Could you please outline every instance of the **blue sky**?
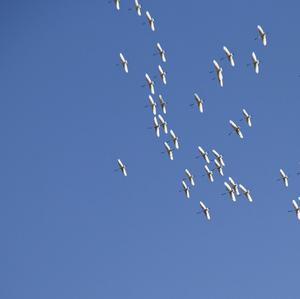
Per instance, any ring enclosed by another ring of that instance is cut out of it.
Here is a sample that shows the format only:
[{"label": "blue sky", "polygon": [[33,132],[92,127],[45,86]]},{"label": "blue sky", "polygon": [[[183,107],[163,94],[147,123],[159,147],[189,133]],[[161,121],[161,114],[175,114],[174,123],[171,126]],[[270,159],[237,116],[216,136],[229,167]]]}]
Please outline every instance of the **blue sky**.
[{"label": "blue sky", "polygon": [[[298,294],[298,255],[300,247],[299,224],[294,214],[289,213],[291,201],[300,195],[299,182],[299,122],[299,4],[295,1],[205,1],[143,1],[143,18],[128,10],[134,1],[122,1],[120,12],[116,11],[113,4],[104,0],[4,1],[0,4],[1,23],[0,82],[1,182],[0,195],[0,297],[5,299],[66,298],[150,298],[296,298]],[[180,138],[181,149],[175,152],[173,162],[163,153],[163,143],[168,137],[156,138],[153,131],[148,129],[154,118],[146,107],[149,89],[143,88],[145,72],[157,77],[158,56],[153,56],[157,41],[167,50],[167,63],[163,65],[167,72],[169,82],[165,88],[157,78],[156,89],[168,102],[167,122]],[[203,160],[195,159],[198,144],[208,150],[214,148],[223,154],[226,163],[225,178],[230,176],[251,189],[254,201],[251,205],[241,196],[235,204],[222,195],[224,178],[217,177],[213,185],[203,176]],[[223,44],[234,52],[237,66],[233,70],[226,61],[222,62],[225,86],[221,89],[211,73],[213,59],[221,60]],[[229,119],[240,120],[242,107],[253,115],[253,129],[243,127],[244,141],[233,135],[229,136]],[[196,175],[196,187],[191,190],[191,199],[187,201],[179,190],[185,167]],[[269,45],[265,48],[255,38],[257,24],[262,24],[269,36]],[[191,107],[194,91],[205,99],[205,114],[201,114]],[[247,67],[253,50],[261,60],[261,73],[257,76],[251,67]],[[198,213],[200,199],[211,208],[212,221],[208,222]],[[123,52],[129,62],[129,75],[125,74],[117,64],[119,52]],[[281,167],[290,175],[290,186],[287,190],[277,180]],[[144,13],[147,8],[156,20],[156,32],[151,32],[145,21]],[[128,166],[128,178],[114,171],[118,157]]]}]

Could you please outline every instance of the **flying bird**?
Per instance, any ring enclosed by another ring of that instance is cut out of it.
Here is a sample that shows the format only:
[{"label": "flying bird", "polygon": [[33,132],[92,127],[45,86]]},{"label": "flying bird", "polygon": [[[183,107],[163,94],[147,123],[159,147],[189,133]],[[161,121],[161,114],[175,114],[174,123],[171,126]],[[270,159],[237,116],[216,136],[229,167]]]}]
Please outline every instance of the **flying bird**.
[{"label": "flying bird", "polygon": [[222,165],[221,165],[217,159],[214,160],[214,161],[216,168],[214,169],[217,169],[220,175],[223,176],[224,176],[223,169]]},{"label": "flying bird", "polygon": [[152,95],[156,94],[155,93],[154,86],[154,81],[152,81],[150,77],[146,72],[145,77],[148,84],[148,86]]},{"label": "flying bird", "polygon": [[233,53],[229,51],[227,47],[225,46],[223,46],[223,49],[225,53],[227,58],[233,68],[235,66],[235,62],[233,57]]},{"label": "flying bird", "polygon": [[146,17],[150,26],[151,30],[154,31],[155,31],[155,29],[154,18],[152,17],[151,16],[149,12],[150,11],[146,11]]},{"label": "flying bird", "polygon": [[300,209],[296,201],[294,200],[293,199],[292,204],[294,210],[293,211],[289,211],[292,212],[294,211],[296,214],[298,220],[300,220]]},{"label": "flying bird", "polygon": [[252,52],[252,63],[254,67],[254,69],[257,75],[258,73],[259,75],[259,67],[260,61],[258,60],[256,55],[255,52]]},{"label": "flying bird", "polygon": [[117,160],[119,168],[120,169],[124,176],[128,176],[127,175],[126,167],[120,159]]},{"label": "flying bird", "polygon": [[233,189],[236,195],[240,195],[238,185],[239,184],[235,183],[235,182],[232,178],[232,177],[227,178],[229,179],[230,185],[232,189]]},{"label": "flying bird", "polygon": [[189,181],[192,186],[195,186],[194,177],[187,168],[186,170],[185,168],[185,173]]},{"label": "flying bird", "polygon": [[280,169],[281,179],[282,179],[285,186],[286,187],[288,187],[288,177],[282,169]]},{"label": "flying bird", "polygon": [[166,103],[163,98],[161,94],[159,96],[160,105],[163,113],[166,114],[167,112],[166,107]]},{"label": "flying bird", "polygon": [[229,122],[231,126],[239,137],[242,139],[243,139],[243,135],[239,126],[237,126],[231,119]]},{"label": "flying bird", "polygon": [[242,111],[244,118],[246,122],[249,127],[252,127],[252,123],[251,120],[252,116],[248,114],[248,113],[244,108]]},{"label": "flying bird", "polygon": [[245,188],[243,185],[239,184],[239,186],[243,193],[245,195],[249,202],[252,202],[253,201],[251,196],[250,194],[250,190]]},{"label": "flying bird", "polygon": [[150,94],[148,98],[149,98],[149,100],[150,106],[153,114],[156,115],[156,103]]},{"label": "flying bird", "polygon": [[160,122],[161,127],[162,126],[165,133],[166,134],[168,134],[168,130],[167,123],[161,115],[159,113],[158,117]]},{"label": "flying bird", "polygon": [[135,0],[135,9],[139,17],[140,15],[141,17],[141,11],[142,7],[138,0]]},{"label": "flying bird", "polygon": [[205,216],[207,220],[210,220],[211,219],[209,211],[209,207],[208,209],[205,204],[201,201],[200,202],[200,207],[202,211],[199,213],[204,213]]},{"label": "flying bird", "polygon": [[210,182],[214,182],[213,173],[208,167],[206,164],[204,167],[207,175],[210,181]]},{"label": "flying bird", "polygon": [[165,50],[161,47],[160,43],[157,43],[156,45],[160,56],[162,61],[165,62],[166,62],[166,54]]},{"label": "flying bird", "polygon": [[159,64],[158,66],[158,68],[160,75],[160,76],[162,80],[165,85],[167,84],[166,73]]},{"label": "flying bird", "polygon": [[172,140],[176,149],[179,149],[178,135],[177,137],[176,135],[172,129],[170,131],[170,134],[172,138]]},{"label": "flying bird", "polygon": [[207,152],[200,146],[198,146],[198,150],[200,153],[200,154],[206,162],[206,163],[210,163],[210,161],[208,156],[208,152]]},{"label": "flying bird", "polygon": [[187,199],[191,198],[190,197],[189,187],[187,185],[183,179],[182,181],[182,186],[183,190],[185,193]]},{"label": "flying bird", "polygon": [[214,67],[216,72],[219,83],[222,88],[223,86],[223,70],[219,65],[216,60],[213,60]]},{"label": "flying bird", "polygon": [[128,73],[128,61],[127,61],[122,53],[119,54],[121,62],[121,63],[123,67],[125,72]]},{"label": "flying bird", "polygon": [[160,137],[160,127],[157,119],[155,115],[154,117],[154,126],[155,132],[157,137]]},{"label": "flying bird", "polygon": [[225,181],[224,184],[228,193],[233,201],[236,202],[235,192],[233,188]]},{"label": "flying bird", "polygon": [[213,148],[212,152],[216,158],[219,163],[220,163],[222,167],[225,167],[225,162],[224,164],[223,156],[220,154],[214,149]]},{"label": "flying bird", "polygon": [[261,26],[259,24],[257,27],[258,32],[264,46],[267,46],[267,37],[265,32]]},{"label": "flying bird", "polygon": [[166,142],[164,142],[164,145],[168,155],[171,161],[172,159],[173,161],[173,152],[168,143]]},{"label": "flying bird", "polygon": [[199,97],[197,93],[194,93],[194,97],[196,102],[196,104],[200,112],[203,113],[203,100]]}]

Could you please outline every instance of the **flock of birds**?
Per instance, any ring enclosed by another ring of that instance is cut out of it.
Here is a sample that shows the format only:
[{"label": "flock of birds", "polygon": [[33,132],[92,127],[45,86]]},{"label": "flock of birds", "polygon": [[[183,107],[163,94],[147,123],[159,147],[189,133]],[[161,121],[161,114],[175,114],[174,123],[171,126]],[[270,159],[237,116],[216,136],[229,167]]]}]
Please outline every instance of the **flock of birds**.
[{"label": "flock of birds", "polygon": [[[148,97],[149,103],[148,107],[150,107],[153,114],[153,126],[156,136],[159,138],[162,130],[165,134],[169,133],[174,147],[170,146],[169,142],[165,141],[164,146],[166,152],[170,160],[174,160],[174,150],[178,150],[180,146],[178,137],[172,129],[168,131],[168,124],[164,117],[157,112],[157,104],[153,97],[155,94],[155,83],[151,78],[148,73],[145,73],[145,79],[150,93]],[[213,148],[212,152],[214,159],[210,159],[208,152],[204,150],[201,146],[198,146],[199,156],[197,157],[202,157],[205,163],[204,167],[205,173],[211,183],[214,182],[214,171],[217,171],[220,176],[224,176],[223,168],[226,166],[222,155]],[[243,195],[251,204],[253,201],[250,190],[243,185],[236,183],[231,176],[224,183],[226,192],[221,195],[228,195],[234,203],[237,196]],[[181,182],[182,188],[180,191],[184,192],[186,198],[190,199],[190,189],[195,186],[195,176],[187,169],[185,169],[185,177]],[[214,69],[220,87],[224,87],[223,69],[216,60],[213,60]],[[240,126],[232,120],[228,120],[232,131],[228,134],[236,133],[239,138],[243,139],[244,137]],[[193,93],[195,102],[191,106],[196,105],[200,113],[204,113],[204,102],[197,93]],[[199,213],[203,214],[207,220],[211,220],[210,210],[203,201],[199,202],[200,209]],[[267,34],[259,24],[257,27],[258,36],[265,47],[267,46]],[[224,45],[223,50],[230,65],[235,68],[234,54]],[[245,121],[248,127],[252,128],[252,117],[243,107],[241,121]],[[251,57],[254,70],[256,74],[259,74],[260,61],[257,57],[255,52],[252,52]],[[295,212],[298,220],[300,220],[300,208],[297,201],[300,201],[300,197],[296,200],[292,200],[292,209],[288,212]],[[119,53],[120,61],[125,73],[129,73],[129,67],[128,62],[123,53]],[[167,74],[161,65],[158,65],[158,72],[163,84],[167,86]],[[158,42],[156,45],[157,51],[163,63],[166,63],[166,52]],[[154,33],[155,29],[155,20],[147,10],[145,14],[150,28]],[[167,115],[167,105],[161,94],[158,95],[159,101],[162,114]],[[280,178],[277,179],[282,181],[285,187],[288,187],[288,175],[280,168]],[[118,168],[124,176],[127,176],[127,169],[125,164],[118,158]],[[138,0],[134,0],[134,7],[138,16],[142,16],[142,6]],[[121,9],[121,0],[113,0],[117,10]],[[209,168],[208,164],[213,161],[214,165],[213,168]]]}]

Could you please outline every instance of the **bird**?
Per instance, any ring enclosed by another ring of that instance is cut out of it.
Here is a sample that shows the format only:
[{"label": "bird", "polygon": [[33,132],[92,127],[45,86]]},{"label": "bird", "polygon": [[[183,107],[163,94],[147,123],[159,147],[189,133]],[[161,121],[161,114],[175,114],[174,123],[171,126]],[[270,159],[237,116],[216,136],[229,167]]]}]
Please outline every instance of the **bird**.
[{"label": "bird", "polygon": [[237,126],[231,119],[229,122],[231,126],[240,138],[243,139],[243,135],[239,126]]},{"label": "bird", "polygon": [[246,122],[249,127],[252,127],[252,124],[251,120],[252,116],[248,114],[248,112],[244,109],[242,109],[242,111],[244,118]]},{"label": "bird", "polygon": [[171,161],[172,160],[174,159],[173,155],[173,151],[172,150],[167,142],[164,142],[164,145],[168,155]]},{"label": "bird", "polygon": [[266,34],[263,29],[260,25],[257,25],[257,29],[260,37],[264,46],[267,46],[267,38]]},{"label": "bird", "polygon": [[225,167],[225,162],[224,164],[223,156],[220,154],[214,149],[213,148],[212,152],[216,158],[219,163],[220,163],[222,167]]},{"label": "bird", "polygon": [[115,4],[117,10],[120,10],[120,0],[114,0]]},{"label": "bird", "polygon": [[167,112],[166,107],[166,103],[163,98],[161,94],[159,94],[159,99],[161,108],[163,113],[166,114]]},{"label": "bird", "polygon": [[199,97],[197,93],[194,93],[194,97],[198,108],[201,113],[203,113],[203,100]]},{"label": "bird", "polygon": [[254,69],[257,75],[258,73],[259,75],[259,67],[260,61],[258,60],[256,55],[255,52],[252,52],[252,61],[254,68]]},{"label": "bird", "polygon": [[128,61],[127,61],[122,53],[119,54],[121,62],[121,63],[123,67],[125,72],[128,73]]},{"label": "bird", "polygon": [[298,220],[300,220],[300,209],[295,199],[294,201],[293,199],[292,203],[293,209],[295,210],[291,211],[288,212],[292,212],[294,211],[296,214]]},{"label": "bird", "polygon": [[235,66],[235,62],[233,57],[233,53],[229,51],[227,47],[225,46],[223,46],[223,49],[227,57],[227,58],[233,68]]},{"label": "bird", "polygon": [[233,189],[236,195],[240,195],[239,191],[238,184],[234,182],[234,179],[233,181],[232,177],[227,178],[229,179],[230,185],[232,189]]},{"label": "bird", "polygon": [[223,169],[222,165],[221,165],[217,159],[214,160],[214,161],[216,168],[214,169],[217,169],[220,175],[223,176],[224,176]]},{"label": "bird", "polygon": [[242,184],[239,184],[240,189],[242,190],[244,195],[245,195],[249,202],[252,202],[253,201],[252,198],[250,194],[250,190],[245,188]]},{"label": "bird", "polygon": [[154,18],[150,15],[149,11],[146,11],[146,16],[149,24],[152,31],[156,31],[155,30]]},{"label": "bird", "polygon": [[160,137],[160,127],[157,119],[155,115],[154,117],[154,126],[155,132],[157,137]]},{"label": "bird", "polygon": [[119,168],[125,177],[126,175],[127,177],[127,172],[126,167],[120,159],[117,160],[117,161]]},{"label": "bird", "polygon": [[288,187],[288,177],[282,169],[280,169],[281,179],[283,180],[285,187]]},{"label": "bird", "polygon": [[209,207],[208,209],[205,204],[201,201],[200,202],[200,207],[202,211],[199,213],[204,213],[205,216],[207,220],[210,220],[211,219],[209,211]]},{"label": "bird", "polygon": [[185,173],[190,182],[191,185],[194,186],[195,186],[194,177],[187,168],[186,170],[185,168]]},{"label": "bird", "polygon": [[187,185],[183,179],[182,181],[182,186],[183,190],[185,193],[187,199],[191,198],[190,197],[189,187]]},{"label": "bird", "polygon": [[210,182],[214,182],[213,173],[208,167],[206,164],[204,167],[207,175],[210,181]]},{"label": "bird", "polygon": [[141,17],[141,11],[142,7],[138,0],[135,0],[135,9],[139,17],[140,15]]},{"label": "bird", "polygon": [[158,51],[162,61],[165,62],[166,62],[166,55],[165,50],[161,47],[160,43],[157,42],[156,46],[157,46]]},{"label": "bird", "polygon": [[179,149],[178,135],[177,137],[176,135],[172,129],[170,131],[170,134],[172,138],[172,140],[176,149]]},{"label": "bird", "polygon": [[168,130],[167,123],[161,115],[159,113],[158,117],[160,122],[161,127],[162,126],[165,133],[166,134],[168,134]]},{"label": "bird", "polygon": [[152,110],[152,112],[155,116],[156,114],[156,103],[152,97],[151,95],[148,96],[149,100],[150,106]]},{"label": "bird", "polygon": [[158,65],[158,69],[160,74],[160,76],[162,80],[165,85],[167,84],[166,73],[162,68],[161,65]]},{"label": "bird", "polygon": [[235,192],[233,188],[225,181],[224,184],[226,188],[226,189],[230,196],[233,201],[236,202]]},{"label": "bird", "polygon": [[154,81],[152,81],[150,77],[146,72],[145,77],[147,82],[151,93],[153,95],[155,94],[154,85]]},{"label": "bird", "polygon": [[216,60],[213,60],[213,62],[217,76],[220,86],[223,87],[223,70],[219,65]]},{"label": "bird", "polygon": [[209,160],[208,153],[200,146],[198,146],[198,150],[200,153],[200,154],[206,162],[206,163],[210,163],[210,158]]}]

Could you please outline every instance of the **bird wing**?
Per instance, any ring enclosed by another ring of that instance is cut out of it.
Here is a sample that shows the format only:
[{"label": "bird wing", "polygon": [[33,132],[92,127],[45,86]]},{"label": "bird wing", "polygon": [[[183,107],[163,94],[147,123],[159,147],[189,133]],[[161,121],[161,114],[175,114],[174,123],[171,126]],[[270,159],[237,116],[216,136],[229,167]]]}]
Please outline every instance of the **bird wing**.
[{"label": "bird wing", "polygon": [[223,49],[225,53],[229,58],[231,54],[230,52],[226,46],[223,46]]},{"label": "bird wing", "polygon": [[153,21],[152,20],[152,18],[149,12],[150,11],[146,11],[146,16],[149,22]]},{"label": "bird wing", "polygon": [[123,54],[121,53],[119,54],[121,62],[124,64],[126,61],[126,60]]},{"label": "bird wing", "polygon": [[239,128],[238,127],[231,119],[229,122],[231,126],[235,129]]},{"label": "bird wing", "polygon": [[152,81],[149,75],[146,73],[145,76],[146,80],[149,85],[153,82]]},{"label": "bird wing", "polygon": [[247,189],[241,184],[239,184],[240,189],[245,193],[247,193]]}]

